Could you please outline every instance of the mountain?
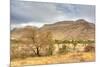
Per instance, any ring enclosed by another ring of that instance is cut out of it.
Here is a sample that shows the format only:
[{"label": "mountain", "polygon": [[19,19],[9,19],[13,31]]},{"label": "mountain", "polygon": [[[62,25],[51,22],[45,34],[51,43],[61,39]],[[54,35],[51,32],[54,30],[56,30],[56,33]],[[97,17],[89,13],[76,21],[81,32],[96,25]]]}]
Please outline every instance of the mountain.
[{"label": "mountain", "polygon": [[32,36],[36,33],[34,32],[39,28],[32,26],[34,27],[30,26],[25,26],[27,27],[15,28],[12,30],[11,31],[11,40],[14,40],[23,41],[27,43],[31,43],[32,41],[31,42],[31,37],[34,37]]},{"label": "mountain", "polygon": [[63,21],[57,22],[53,24],[46,24],[40,29],[43,31],[48,31],[52,32],[53,36],[53,39],[61,40],[64,39],[70,40],[73,39],[78,40],[76,39],[87,40],[94,40],[95,38],[95,24],[94,24],[82,19],[78,19],[80,20],[72,21]]},{"label": "mountain", "polygon": [[30,26],[27,26],[23,28],[16,28],[11,31],[11,38],[14,39],[14,38],[17,39],[22,39],[23,37],[24,41],[26,37],[26,40],[28,36],[29,37],[30,35],[30,38],[33,34],[33,32],[37,30],[42,32],[49,31],[52,33],[53,37],[53,39],[61,40],[64,39],[62,40],[66,39],[69,40],[73,39],[78,40],[76,39],[87,40],[94,40],[95,38],[95,24],[93,23],[91,23],[83,19],[78,19],[80,20],[72,21],[63,21],[57,22],[53,24],[45,24],[43,27],[39,28],[34,27]]}]

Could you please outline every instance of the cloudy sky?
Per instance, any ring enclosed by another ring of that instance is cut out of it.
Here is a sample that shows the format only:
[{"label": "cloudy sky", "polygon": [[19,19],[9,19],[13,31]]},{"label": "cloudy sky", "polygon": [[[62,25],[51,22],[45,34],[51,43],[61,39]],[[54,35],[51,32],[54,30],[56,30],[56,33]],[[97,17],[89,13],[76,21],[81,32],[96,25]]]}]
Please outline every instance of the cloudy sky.
[{"label": "cloudy sky", "polygon": [[50,3],[38,2],[30,1],[32,2],[28,1],[25,1],[11,0],[11,26],[12,28],[18,26],[16,27],[21,26],[32,25],[40,27],[44,24],[53,23],[58,21],[69,20],[84,19],[93,23],[95,23],[95,6],[93,5],[82,5],[68,4],[54,3]]}]

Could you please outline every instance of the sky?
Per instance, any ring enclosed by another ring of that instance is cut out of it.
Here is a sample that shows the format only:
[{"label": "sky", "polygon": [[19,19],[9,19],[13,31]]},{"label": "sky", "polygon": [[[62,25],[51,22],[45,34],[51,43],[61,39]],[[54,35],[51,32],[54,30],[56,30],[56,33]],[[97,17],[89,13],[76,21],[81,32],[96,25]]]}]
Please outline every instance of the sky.
[{"label": "sky", "polygon": [[10,12],[11,16],[10,14],[11,18],[11,28],[17,27],[21,27],[29,25],[33,25],[39,27],[43,26],[45,24],[49,24],[54,23],[58,21],[73,20],[80,19],[84,19],[92,23],[95,23],[95,6],[93,5],[85,5],[73,4],[57,3],[53,3],[41,2],[27,1],[11,0],[11,14]]}]

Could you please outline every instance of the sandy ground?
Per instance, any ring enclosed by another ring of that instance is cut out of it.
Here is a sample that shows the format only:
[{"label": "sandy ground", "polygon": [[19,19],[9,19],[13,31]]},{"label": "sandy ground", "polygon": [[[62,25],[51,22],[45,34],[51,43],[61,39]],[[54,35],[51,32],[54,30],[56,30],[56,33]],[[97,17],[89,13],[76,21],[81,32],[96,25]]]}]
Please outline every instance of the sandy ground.
[{"label": "sandy ground", "polygon": [[69,53],[61,55],[50,56],[44,57],[31,57],[23,59],[16,59],[12,60],[10,66],[13,67],[23,67],[29,65],[37,65],[48,64],[52,64],[65,63],[72,63],[85,62],[91,62],[95,61],[95,53],[93,52],[83,52],[79,53],[75,52],[73,53]]}]

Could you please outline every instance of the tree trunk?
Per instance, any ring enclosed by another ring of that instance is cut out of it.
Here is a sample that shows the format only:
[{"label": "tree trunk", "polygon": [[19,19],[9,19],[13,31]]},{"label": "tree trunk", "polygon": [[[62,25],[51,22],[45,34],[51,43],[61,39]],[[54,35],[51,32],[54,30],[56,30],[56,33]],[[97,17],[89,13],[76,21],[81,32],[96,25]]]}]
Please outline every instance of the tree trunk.
[{"label": "tree trunk", "polygon": [[39,48],[37,46],[36,50],[37,48],[37,56],[41,56],[39,53]]}]

